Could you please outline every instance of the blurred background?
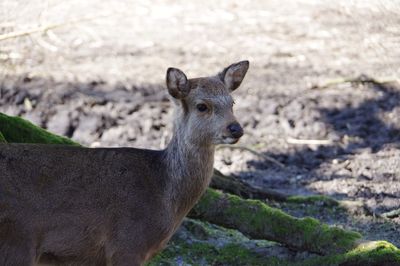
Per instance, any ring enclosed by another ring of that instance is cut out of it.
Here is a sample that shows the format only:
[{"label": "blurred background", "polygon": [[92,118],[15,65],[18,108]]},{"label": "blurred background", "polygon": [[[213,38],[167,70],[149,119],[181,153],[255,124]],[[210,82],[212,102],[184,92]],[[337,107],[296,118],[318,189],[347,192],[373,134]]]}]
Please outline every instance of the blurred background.
[{"label": "blurred background", "polygon": [[[189,78],[216,74],[229,64],[246,59],[250,61],[250,69],[241,87],[235,93],[236,101],[235,112],[246,133],[239,144],[254,151],[221,147],[217,153],[216,168],[227,174],[234,175],[252,185],[300,195],[321,194],[361,203],[361,212],[351,217],[317,217],[329,223],[352,227],[400,245],[400,236],[396,228],[400,222],[398,215],[387,221],[376,220],[377,216],[400,208],[400,1],[361,1],[278,0],[258,1],[177,1],[29,0],[0,0],[0,111],[10,115],[20,115],[41,126],[89,146],[129,146],[153,148],[163,148],[170,137],[172,107],[168,99],[164,83],[166,69],[171,66],[181,68]],[[283,167],[267,159],[277,160]],[[293,215],[303,215],[293,210]]]}]

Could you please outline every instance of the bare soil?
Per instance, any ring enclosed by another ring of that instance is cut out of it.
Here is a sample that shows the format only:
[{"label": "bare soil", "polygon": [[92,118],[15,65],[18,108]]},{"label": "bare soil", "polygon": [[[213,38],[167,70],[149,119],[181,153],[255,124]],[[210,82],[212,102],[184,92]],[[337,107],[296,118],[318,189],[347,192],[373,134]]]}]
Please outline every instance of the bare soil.
[{"label": "bare soil", "polygon": [[[218,149],[216,168],[227,174],[232,174],[255,186],[270,188],[296,195],[322,194],[361,204],[346,216],[326,216],[315,212],[314,216],[330,223],[358,230],[372,239],[386,239],[400,247],[399,217],[388,219],[378,218],[383,213],[400,208],[400,5],[394,1],[228,1],[223,3],[212,1],[66,1],[3,1],[0,5],[0,34],[100,14],[104,16],[26,36],[0,41],[1,78],[0,83],[0,111],[12,115],[20,115],[39,125],[89,146],[126,146],[161,148],[168,142],[170,131],[171,106],[164,85],[165,70],[170,66],[180,67],[190,77],[202,76],[216,73],[229,64],[244,59],[250,60],[251,67],[242,87],[235,92],[237,117],[244,126],[246,134],[240,144],[275,159],[284,164],[283,168],[245,150]],[[305,140],[321,140],[316,144],[299,144]],[[289,210],[292,214],[301,216],[304,212]],[[341,82],[347,78],[357,79],[353,82]]]}]

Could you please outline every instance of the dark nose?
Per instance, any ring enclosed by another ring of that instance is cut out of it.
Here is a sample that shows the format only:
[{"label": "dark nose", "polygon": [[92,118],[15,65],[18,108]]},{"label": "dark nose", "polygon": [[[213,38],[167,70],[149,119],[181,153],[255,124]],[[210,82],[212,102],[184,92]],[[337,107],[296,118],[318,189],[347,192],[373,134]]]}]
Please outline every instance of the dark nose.
[{"label": "dark nose", "polygon": [[231,124],[227,127],[229,131],[232,136],[232,137],[236,138],[240,138],[243,134],[243,129],[240,125],[240,124],[236,122]]}]

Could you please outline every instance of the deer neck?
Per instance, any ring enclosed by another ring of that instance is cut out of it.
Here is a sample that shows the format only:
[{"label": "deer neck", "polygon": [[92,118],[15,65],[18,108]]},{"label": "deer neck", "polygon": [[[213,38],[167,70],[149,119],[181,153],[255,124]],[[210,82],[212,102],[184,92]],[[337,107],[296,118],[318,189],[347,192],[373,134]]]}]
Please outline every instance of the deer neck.
[{"label": "deer neck", "polygon": [[214,155],[215,147],[213,144],[202,144],[185,137],[185,131],[176,128],[172,138],[165,151],[168,175],[171,180],[171,186],[168,192],[174,209],[177,215],[186,215],[188,212],[198,200],[210,182],[213,172]]}]

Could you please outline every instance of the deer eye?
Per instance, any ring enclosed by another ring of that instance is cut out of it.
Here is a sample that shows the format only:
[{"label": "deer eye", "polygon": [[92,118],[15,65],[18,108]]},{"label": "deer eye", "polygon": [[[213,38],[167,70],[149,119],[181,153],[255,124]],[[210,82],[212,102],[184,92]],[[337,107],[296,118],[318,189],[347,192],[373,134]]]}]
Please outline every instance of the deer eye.
[{"label": "deer eye", "polygon": [[208,108],[206,104],[197,104],[196,107],[197,108],[199,112],[204,112],[208,110]]}]

